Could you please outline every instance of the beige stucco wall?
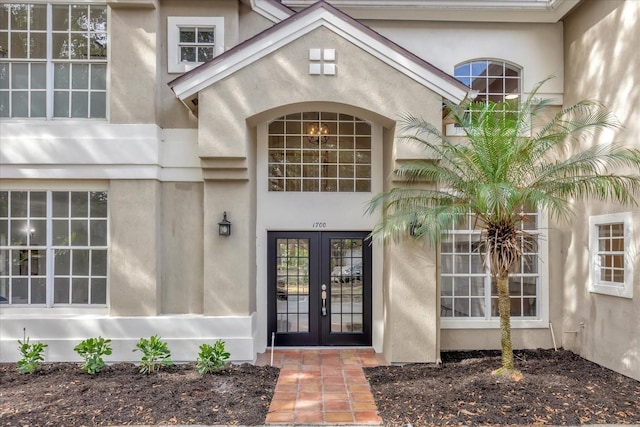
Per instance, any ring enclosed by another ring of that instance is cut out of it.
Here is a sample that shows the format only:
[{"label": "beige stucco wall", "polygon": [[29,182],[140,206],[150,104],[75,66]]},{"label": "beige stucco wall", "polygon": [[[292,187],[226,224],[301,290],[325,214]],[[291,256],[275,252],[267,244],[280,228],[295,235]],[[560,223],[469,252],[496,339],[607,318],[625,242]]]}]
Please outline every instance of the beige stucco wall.
[{"label": "beige stucco wall", "polygon": [[[255,201],[253,175],[255,164],[253,160],[255,126],[261,121],[275,118],[287,104],[300,111],[320,103],[354,105],[361,111],[367,111],[383,125],[384,144],[390,146],[387,164],[395,157],[416,157],[416,152],[411,148],[399,148],[394,142],[395,120],[401,112],[411,112],[437,124],[441,119],[441,97],[328,30],[319,28],[199,93],[199,152],[206,170],[204,176],[215,179],[205,183],[205,230],[220,219],[223,210],[227,211],[233,224],[233,235],[228,239],[205,234],[204,260],[215,259],[215,263],[205,264],[205,281],[204,286],[205,312],[245,314],[252,305],[253,294],[245,291],[255,286],[255,277],[251,273],[255,267],[255,258],[249,259],[237,254],[255,254],[255,223],[251,209]],[[388,280],[385,285],[386,311],[399,314],[385,318],[386,330],[398,333],[387,333],[384,340],[395,361],[435,361],[437,356],[437,340],[435,279],[431,288],[423,289],[425,271],[434,270],[433,258],[417,259],[413,264],[418,270],[408,272],[403,267],[412,249],[396,249],[385,263]],[[337,76],[310,76],[308,57],[310,48],[336,48]],[[418,303],[424,303],[417,318],[402,316],[407,297]]]},{"label": "beige stucco wall", "polygon": [[[564,248],[568,253],[564,279],[565,287],[564,346],[595,362],[640,380],[640,231],[640,211],[638,207],[622,207],[606,203],[588,201],[575,204],[575,216]],[[587,98],[599,99],[614,112],[625,127],[615,132],[608,132],[595,136],[594,142],[620,141],[640,149],[640,56],[637,49],[640,44],[640,1],[606,1],[585,0],[565,19],[565,103],[571,103]],[[634,267],[634,299],[609,296],[589,292],[589,245],[587,232],[589,216],[614,212],[633,212],[633,230],[629,249]]]},{"label": "beige stucco wall", "polygon": [[126,124],[147,124],[156,122],[156,105],[157,73],[156,52],[158,48],[157,33],[159,12],[155,9],[108,8],[110,12],[109,23],[109,67],[110,73],[108,81],[109,105],[109,119],[111,123]]},{"label": "beige stucco wall", "polygon": [[434,247],[426,245],[423,241],[407,239],[398,244],[390,242],[385,251],[384,267],[387,279],[384,285],[385,329],[384,358],[395,363],[424,362],[436,362],[439,357],[439,308],[437,269],[437,253]]},{"label": "beige stucco wall", "polygon": [[386,37],[444,71],[453,75],[455,66],[463,62],[478,59],[496,59],[513,63],[523,68],[522,79],[524,92],[530,91],[536,83],[551,75],[558,77],[545,86],[544,92],[556,96],[563,92],[562,23],[545,24],[527,23],[505,23],[410,21],[367,21],[362,22]]},{"label": "beige stucco wall", "polygon": [[[161,310],[163,314],[203,313],[203,252],[202,237],[204,232],[203,227],[203,183],[173,182],[161,183],[161,206],[162,212],[160,233],[161,247]],[[216,229],[208,229],[207,233],[214,233]]]},{"label": "beige stucco wall", "polygon": [[[203,294],[202,289],[203,269],[202,227],[203,183],[161,183],[155,180],[112,180],[109,186],[110,233],[110,314],[116,316],[134,316],[168,314],[201,314],[203,310]],[[210,229],[210,233],[218,230]]]},{"label": "beige stucco wall", "polygon": [[239,27],[238,42],[242,42],[269,28],[274,25],[274,23],[252,10],[250,6],[240,1],[239,14]]},{"label": "beige stucco wall", "polygon": [[154,180],[116,180],[110,182],[109,193],[110,232],[109,288],[110,302],[110,315],[117,316],[155,315],[160,313],[160,257],[161,243],[159,237],[159,230],[161,217],[160,194],[160,183]]}]

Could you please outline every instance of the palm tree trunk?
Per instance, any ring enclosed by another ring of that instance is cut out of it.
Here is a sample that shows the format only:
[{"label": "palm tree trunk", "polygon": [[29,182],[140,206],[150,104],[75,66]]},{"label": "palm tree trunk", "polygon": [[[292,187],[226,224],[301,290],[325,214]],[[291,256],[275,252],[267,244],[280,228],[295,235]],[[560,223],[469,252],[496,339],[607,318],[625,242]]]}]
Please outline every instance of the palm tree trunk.
[{"label": "palm tree trunk", "polygon": [[497,279],[498,295],[498,304],[500,321],[502,356],[502,369],[506,371],[514,371],[513,349],[512,346],[510,322],[510,309],[509,286],[509,281],[508,272],[504,273],[501,273]]}]

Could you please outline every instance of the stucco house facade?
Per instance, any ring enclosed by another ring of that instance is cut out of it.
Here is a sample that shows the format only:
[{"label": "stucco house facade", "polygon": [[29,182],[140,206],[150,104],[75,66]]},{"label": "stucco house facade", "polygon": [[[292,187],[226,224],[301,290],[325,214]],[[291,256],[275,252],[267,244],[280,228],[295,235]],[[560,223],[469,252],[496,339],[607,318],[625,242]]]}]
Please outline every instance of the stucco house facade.
[{"label": "stucco house facade", "polygon": [[[112,339],[113,360],[136,360],[132,350],[139,338],[157,334],[168,342],[175,361],[194,360],[200,343],[224,339],[234,361],[251,361],[270,346],[372,346],[390,362],[437,362],[441,351],[499,348],[496,292],[475,248],[478,234],[471,223],[459,225],[437,248],[415,239],[386,244],[366,238],[381,217],[364,213],[373,195],[399,184],[390,174],[397,164],[425,155],[414,146],[398,141],[400,115],[408,112],[440,125],[451,138],[460,138],[454,125],[443,120],[443,99],[459,102],[470,95],[496,100],[527,95],[538,81],[555,75],[542,89],[556,109],[585,98],[599,99],[615,112],[625,128],[593,136],[591,143],[617,141],[640,147],[640,3],[632,0],[445,0],[387,1],[349,0],[111,0],[7,2],[0,2],[0,361],[17,361],[16,341],[24,336],[47,342],[47,361],[77,360],[72,347],[84,338],[100,335]],[[540,235],[537,253],[529,253],[511,281],[513,339],[515,348],[563,347],[633,378],[640,379],[640,208],[576,201],[575,215],[569,223],[555,223],[538,212],[525,212],[531,232]]]}]

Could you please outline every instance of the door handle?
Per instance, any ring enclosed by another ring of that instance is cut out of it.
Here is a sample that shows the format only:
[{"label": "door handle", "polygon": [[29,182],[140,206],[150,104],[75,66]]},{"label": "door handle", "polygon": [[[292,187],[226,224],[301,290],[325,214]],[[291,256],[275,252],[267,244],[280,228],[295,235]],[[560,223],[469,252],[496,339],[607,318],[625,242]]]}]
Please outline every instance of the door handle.
[{"label": "door handle", "polygon": [[322,289],[321,293],[321,297],[322,303],[321,312],[323,317],[327,315],[326,300],[327,295],[326,288],[327,288],[325,284],[322,284],[321,289]]}]

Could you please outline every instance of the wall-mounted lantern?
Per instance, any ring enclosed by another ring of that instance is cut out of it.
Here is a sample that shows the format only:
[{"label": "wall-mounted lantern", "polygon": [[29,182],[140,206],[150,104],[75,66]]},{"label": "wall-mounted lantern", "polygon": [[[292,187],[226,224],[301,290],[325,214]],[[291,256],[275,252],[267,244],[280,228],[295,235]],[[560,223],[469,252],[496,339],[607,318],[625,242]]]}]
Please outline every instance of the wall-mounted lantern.
[{"label": "wall-mounted lantern", "polygon": [[223,216],[223,220],[218,223],[219,229],[219,235],[222,236],[229,236],[231,233],[231,223],[227,218],[227,212],[225,211]]}]

